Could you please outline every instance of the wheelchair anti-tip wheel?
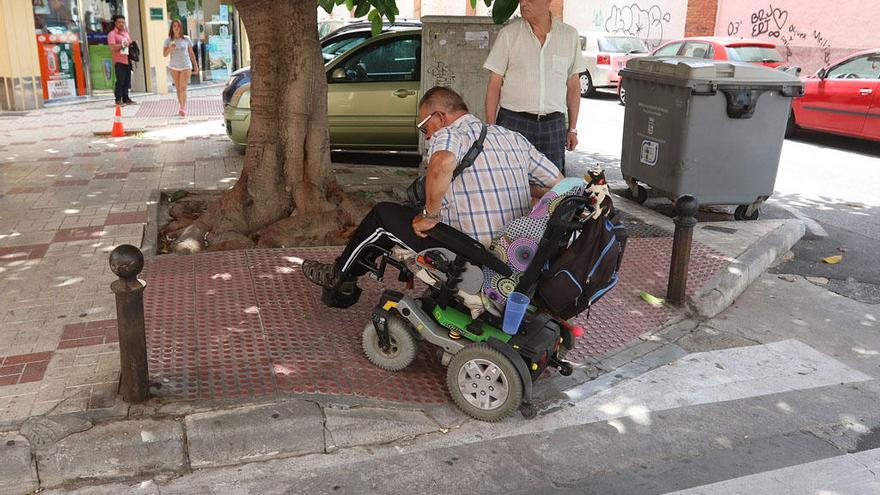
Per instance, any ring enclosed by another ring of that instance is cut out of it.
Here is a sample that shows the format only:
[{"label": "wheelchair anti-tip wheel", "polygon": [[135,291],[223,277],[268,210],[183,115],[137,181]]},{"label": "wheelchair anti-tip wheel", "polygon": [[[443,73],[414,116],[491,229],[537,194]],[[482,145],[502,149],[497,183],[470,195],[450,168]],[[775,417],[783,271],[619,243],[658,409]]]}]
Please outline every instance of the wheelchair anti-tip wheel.
[{"label": "wheelchair anti-tip wheel", "polygon": [[473,418],[489,422],[499,421],[518,409],[522,401],[523,387],[522,380],[511,361],[499,351],[484,343],[475,343],[467,346],[455,354],[449,364],[447,371],[447,385],[453,400],[460,409]]},{"label": "wheelchair anti-tip wheel", "polygon": [[399,371],[410,365],[415,359],[417,352],[417,342],[406,321],[397,316],[390,316],[387,321],[387,326],[389,334],[390,345],[387,349],[383,349],[379,341],[379,336],[372,322],[368,323],[364,329],[362,347],[369,361],[378,367],[390,371]]}]

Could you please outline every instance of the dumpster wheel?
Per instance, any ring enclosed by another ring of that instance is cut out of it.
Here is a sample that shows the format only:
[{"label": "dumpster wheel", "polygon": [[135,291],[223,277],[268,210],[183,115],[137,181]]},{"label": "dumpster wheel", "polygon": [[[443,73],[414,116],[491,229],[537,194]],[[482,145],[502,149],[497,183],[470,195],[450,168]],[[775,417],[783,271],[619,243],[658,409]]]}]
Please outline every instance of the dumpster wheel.
[{"label": "dumpster wheel", "polygon": [[637,185],[637,191],[634,196],[632,188],[627,188],[624,194],[625,198],[635,201],[640,204],[642,204],[647,200],[648,194],[646,189],[642,185]]},{"label": "dumpster wheel", "polygon": [[[757,220],[759,216],[759,208],[755,205],[740,205],[735,208],[734,216],[735,220],[740,221],[750,221]],[[751,213],[748,212],[751,208]]]}]

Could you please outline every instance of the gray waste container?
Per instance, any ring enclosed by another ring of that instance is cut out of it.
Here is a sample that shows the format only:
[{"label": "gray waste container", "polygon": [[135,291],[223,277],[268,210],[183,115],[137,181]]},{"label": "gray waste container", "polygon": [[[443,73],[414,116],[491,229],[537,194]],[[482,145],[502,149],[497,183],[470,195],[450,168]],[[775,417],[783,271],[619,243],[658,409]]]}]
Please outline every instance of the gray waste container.
[{"label": "gray waste container", "polygon": [[627,97],[625,114],[621,168],[629,187],[627,195],[643,203],[648,193],[638,182],[643,182],[673,198],[690,193],[703,205],[738,205],[736,219],[757,219],[759,205],[773,193],[781,150],[792,98],[803,94],[803,84],[797,77],[782,71],[746,63],[678,58],[644,57],[629,60],[621,73]]}]

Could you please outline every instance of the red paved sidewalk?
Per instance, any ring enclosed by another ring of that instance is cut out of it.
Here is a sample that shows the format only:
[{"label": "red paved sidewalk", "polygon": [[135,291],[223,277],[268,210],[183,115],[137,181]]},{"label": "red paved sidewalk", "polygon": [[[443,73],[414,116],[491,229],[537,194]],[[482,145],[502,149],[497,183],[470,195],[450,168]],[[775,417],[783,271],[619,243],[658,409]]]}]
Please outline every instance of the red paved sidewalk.
[{"label": "red paved sidewalk", "polygon": [[[157,394],[168,399],[218,399],[304,393],[346,395],[413,403],[437,403],[446,401],[445,374],[433,348],[424,344],[416,363],[400,373],[385,372],[371,365],[361,352],[361,334],[383,287],[368,277],[362,278],[363,294],[359,303],[348,310],[328,309],[320,301],[320,290],[304,278],[300,270],[301,259],[332,260],[342,248],[292,248],[208,253],[184,257],[166,256],[149,259],[142,277],[146,280],[145,310],[151,380],[162,385]],[[575,362],[616,349],[644,333],[658,328],[673,315],[667,307],[652,307],[641,300],[638,294],[641,289],[657,295],[664,294],[672,241],[670,237],[630,238],[619,285],[592,310],[590,318],[577,319],[587,330],[569,357]],[[694,246],[688,290],[692,291],[709,280],[725,263],[723,255],[701,244]]]}]

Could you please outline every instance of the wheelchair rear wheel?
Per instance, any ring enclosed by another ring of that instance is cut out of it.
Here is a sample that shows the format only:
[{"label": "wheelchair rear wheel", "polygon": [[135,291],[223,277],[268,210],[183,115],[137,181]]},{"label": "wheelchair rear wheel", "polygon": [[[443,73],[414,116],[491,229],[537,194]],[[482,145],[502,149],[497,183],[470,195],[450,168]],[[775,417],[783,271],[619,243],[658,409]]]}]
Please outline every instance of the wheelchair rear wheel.
[{"label": "wheelchair rear wheel", "polygon": [[379,342],[379,336],[372,322],[368,323],[364,329],[362,347],[369,361],[378,367],[390,371],[398,371],[404,369],[414,361],[418,349],[416,340],[407,322],[398,316],[390,316],[387,321],[388,332],[390,339],[390,345],[388,349],[383,349]]},{"label": "wheelchair rear wheel", "polygon": [[500,421],[518,408],[522,401],[523,387],[522,380],[512,362],[504,355],[487,344],[478,343],[467,346],[452,357],[447,370],[447,385],[453,400],[460,409],[473,418],[489,422]]}]

